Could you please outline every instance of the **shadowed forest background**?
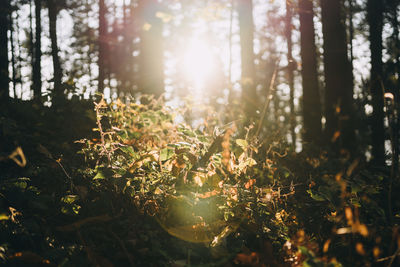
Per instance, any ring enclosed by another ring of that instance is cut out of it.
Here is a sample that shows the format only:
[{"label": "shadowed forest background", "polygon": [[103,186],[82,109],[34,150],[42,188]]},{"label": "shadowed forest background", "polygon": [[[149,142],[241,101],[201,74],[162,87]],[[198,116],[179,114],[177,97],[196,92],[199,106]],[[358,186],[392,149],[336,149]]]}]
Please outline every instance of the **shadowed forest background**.
[{"label": "shadowed forest background", "polygon": [[0,0],[0,265],[8,266],[400,266],[400,179],[399,175],[400,123],[400,0],[394,0],[127,0]]}]

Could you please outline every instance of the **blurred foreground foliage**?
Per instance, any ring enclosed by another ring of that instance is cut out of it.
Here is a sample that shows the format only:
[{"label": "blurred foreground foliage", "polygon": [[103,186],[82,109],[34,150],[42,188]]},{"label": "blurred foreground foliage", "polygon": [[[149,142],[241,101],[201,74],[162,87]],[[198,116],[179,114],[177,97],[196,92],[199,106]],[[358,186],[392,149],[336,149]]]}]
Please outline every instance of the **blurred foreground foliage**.
[{"label": "blurred foreground foliage", "polygon": [[[256,128],[238,121],[222,125],[212,113],[195,128],[183,119],[191,107],[176,109],[169,108],[161,101],[144,95],[140,100],[108,103],[103,99],[94,104],[89,102],[69,101],[60,108],[38,108],[26,103],[15,103],[0,115],[1,158],[0,191],[0,263],[12,266],[380,266],[397,265],[400,243],[398,223],[400,218],[398,196],[394,194],[392,203],[388,205],[390,170],[376,169],[359,159],[338,158],[318,147],[308,146],[300,153],[295,153],[283,139],[277,139],[275,134],[263,133],[263,138],[255,137]],[[21,163],[26,158],[26,167],[17,166],[16,159]],[[394,181],[392,192],[398,190],[398,181]],[[22,151],[9,157],[17,147]]]}]

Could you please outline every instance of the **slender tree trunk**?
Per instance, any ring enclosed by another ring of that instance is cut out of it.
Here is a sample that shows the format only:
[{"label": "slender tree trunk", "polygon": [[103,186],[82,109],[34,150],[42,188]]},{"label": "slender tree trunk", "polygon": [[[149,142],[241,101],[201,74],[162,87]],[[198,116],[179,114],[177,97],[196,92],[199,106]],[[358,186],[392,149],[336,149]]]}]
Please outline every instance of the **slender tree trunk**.
[{"label": "slender tree trunk", "polygon": [[54,74],[53,72],[54,86],[54,96],[56,99],[56,101],[63,97],[62,78],[62,70],[58,53],[57,30],[57,21],[58,9],[57,5],[56,0],[48,0],[49,25],[49,29],[51,44],[51,52],[53,63],[53,68]]},{"label": "slender tree trunk", "polygon": [[42,30],[41,25],[41,14],[42,4],[41,0],[35,0],[35,37],[34,54],[33,71],[32,76],[33,74],[33,84],[34,98],[36,102],[40,103],[41,101],[41,90],[42,86],[41,75],[41,57],[42,53],[41,48],[41,34]]},{"label": "slender tree trunk", "polygon": [[246,113],[251,117],[255,117],[258,104],[257,98],[256,87],[255,65],[254,62],[254,45],[253,41],[254,37],[253,8],[252,0],[237,0],[237,8],[238,12],[240,40],[241,52],[241,69],[242,91],[242,100],[245,105]]},{"label": "slender tree trunk", "polygon": [[51,57],[53,58],[54,84],[54,95],[57,97],[63,97],[62,78],[62,70],[60,61],[60,57],[58,55],[57,29],[57,21],[58,9],[57,4],[55,0],[48,0],[49,20],[49,28],[51,44]]},{"label": "slender tree trunk", "polygon": [[353,0],[348,0],[348,10],[349,36],[350,54],[350,62],[352,67],[353,65],[354,58],[353,49],[354,32],[354,28],[353,17],[354,11]]},{"label": "slender tree trunk", "polygon": [[17,60],[18,64],[17,63],[18,68],[18,72],[17,79],[20,84],[20,93],[19,98],[22,99],[24,85],[23,87],[23,80],[21,76],[22,70],[22,66],[21,47],[21,43],[19,35],[20,31],[19,22],[19,15],[17,10],[16,13],[17,14],[15,22],[16,22],[17,41],[18,52],[18,56]]},{"label": "slender tree trunk", "polygon": [[288,83],[290,90],[290,129],[293,147],[295,150],[296,146],[296,135],[295,131],[296,123],[296,117],[294,103],[294,72],[296,67],[293,59],[292,50],[293,46],[292,41],[292,30],[293,4],[294,4],[292,0],[286,0],[286,9],[285,28],[285,32],[287,44],[287,58],[288,64],[287,69]]},{"label": "slender tree trunk", "polygon": [[141,28],[140,39],[140,53],[139,57],[140,91],[149,94],[153,94],[156,96],[160,96],[164,91],[164,80],[163,57],[163,45],[162,47],[163,40],[162,35],[163,23],[160,18],[156,17],[156,13],[161,9],[157,0],[142,0],[138,2],[141,16],[140,30]]},{"label": "slender tree trunk", "polygon": [[385,156],[384,147],[385,136],[384,123],[384,101],[383,97],[384,93],[382,86],[383,82],[383,71],[382,52],[383,46],[382,41],[383,19],[383,6],[380,0],[368,0],[367,5],[367,18],[369,26],[369,34],[371,57],[371,91],[373,111],[371,122],[372,134],[372,153],[373,159],[378,165],[383,165]]},{"label": "slender tree trunk", "polygon": [[400,140],[400,79],[400,45],[398,8],[400,4],[400,2],[395,2],[391,8],[392,15],[391,18],[391,23],[393,28],[393,32],[392,37],[394,42],[395,52],[394,58],[395,66],[395,73],[397,73],[397,80],[396,87],[394,91],[394,101],[395,105],[394,106],[395,110],[393,111],[395,116],[394,115],[393,128],[393,146],[392,150],[393,156],[393,172],[399,175],[400,170],[399,167]]},{"label": "slender tree trunk", "polygon": [[9,74],[8,67],[9,63],[8,58],[8,39],[7,35],[8,29],[7,24],[8,26],[9,1],[2,0],[0,3],[0,25],[2,25],[0,28],[0,104],[6,104],[9,100]]},{"label": "slender tree trunk", "polygon": [[321,106],[317,68],[317,57],[315,39],[315,30],[313,20],[314,15],[313,6],[313,2],[309,0],[299,0],[300,29],[301,41],[302,76],[303,98],[302,106],[303,106],[303,123],[304,128],[303,135],[303,139],[304,143],[317,142],[321,140],[322,131],[321,130]]},{"label": "slender tree trunk", "polygon": [[[92,39],[90,38],[87,39],[88,45],[87,43],[88,48],[86,56],[87,56],[88,71],[89,79],[89,92],[91,92],[94,87],[93,86],[93,82],[95,79],[93,78],[92,71],[92,57],[93,53],[92,48]],[[89,0],[87,0],[85,1],[86,21],[87,26],[89,29],[89,21],[91,20],[90,15],[90,5]]]},{"label": "slender tree trunk", "polygon": [[355,151],[356,144],[353,120],[353,88],[351,68],[348,58],[348,52],[346,40],[346,30],[344,22],[343,9],[343,0],[321,0],[321,4],[323,31],[324,64],[326,93],[325,94],[325,109],[326,121],[325,134],[328,142],[332,142],[334,149],[338,151],[341,148],[350,153]]},{"label": "slender tree trunk", "polygon": [[[35,0],[30,0],[29,3],[29,50],[31,62],[32,80],[31,89],[35,88],[34,87],[33,77],[33,73],[35,62],[34,42],[34,36],[33,23],[33,19],[32,2]],[[33,96],[35,99],[35,94],[33,91]]]},{"label": "slender tree trunk", "polygon": [[10,37],[11,55],[12,74],[12,78],[13,90],[14,99],[17,99],[16,88],[16,67],[15,54],[14,35],[14,28],[13,22],[12,13],[10,10],[9,17],[9,21]]},{"label": "slender tree trunk", "polygon": [[104,93],[104,89],[105,69],[105,64],[107,41],[107,24],[106,17],[107,9],[105,5],[105,1],[103,0],[99,0],[99,39],[98,50],[99,48],[98,57],[98,92],[100,93]]}]

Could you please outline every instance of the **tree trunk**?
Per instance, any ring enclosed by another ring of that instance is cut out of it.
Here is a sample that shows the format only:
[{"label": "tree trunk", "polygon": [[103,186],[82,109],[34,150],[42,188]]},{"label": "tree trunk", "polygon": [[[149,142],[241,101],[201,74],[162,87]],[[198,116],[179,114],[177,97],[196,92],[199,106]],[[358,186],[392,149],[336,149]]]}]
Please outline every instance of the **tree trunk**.
[{"label": "tree trunk", "polygon": [[9,1],[3,0],[0,3],[0,25],[2,25],[0,28],[0,104],[6,104],[9,100],[9,74],[8,67],[9,63],[8,58],[8,38],[7,34],[8,30],[7,24],[8,26]]},{"label": "tree trunk", "polygon": [[382,50],[383,46],[382,41],[383,19],[383,6],[380,0],[368,0],[367,5],[367,18],[369,26],[369,36],[371,56],[371,85],[370,89],[372,100],[373,112],[371,121],[372,137],[372,153],[373,159],[377,164],[382,165],[384,164],[384,158],[385,154],[384,149],[385,134],[384,125],[384,101],[383,97],[384,93],[382,86],[383,76]]},{"label": "tree trunk", "polygon": [[[18,51],[17,64],[17,69],[18,67],[17,74],[18,72],[17,79],[20,84],[20,93],[19,98],[22,99],[24,85],[23,84],[23,80],[21,76],[22,74],[22,66],[21,47],[22,47],[21,42],[19,36],[19,34],[17,34],[17,39],[16,37]],[[19,15],[17,10],[16,13],[17,14],[15,22],[16,22],[16,32],[18,33],[20,32],[19,21]]]},{"label": "tree trunk", "polygon": [[12,12],[10,10],[9,17],[9,21],[10,37],[11,55],[12,76],[13,94],[14,99],[18,98],[17,97],[16,90],[16,67],[15,54],[14,35]]},{"label": "tree trunk", "polygon": [[394,49],[395,53],[394,54],[395,74],[397,74],[396,86],[393,91],[394,93],[394,104],[395,102],[393,113],[394,114],[393,119],[392,126],[393,128],[392,139],[393,137],[392,144],[393,161],[392,166],[393,172],[398,176],[400,172],[399,165],[400,141],[400,78],[400,49],[399,22],[398,9],[400,2],[398,1],[391,1],[390,9],[391,11],[390,21],[393,28],[392,36]]},{"label": "tree trunk", "polygon": [[[32,73],[32,82],[31,89],[35,88],[34,87],[33,82],[33,71],[35,63],[34,64],[35,60],[34,43],[34,34],[33,25],[33,21],[32,2],[35,0],[29,0],[29,51],[31,63]],[[35,95],[33,92],[33,96],[35,99]]]},{"label": "tree trunk", "polygon": [[49,29],[51,44],[51,52],[53,63],[53,68],[54,74],[53,72],[54,86],[54,96],[57,100],[63,97],[62,78],[62,71],[59,57],[58,53],[57,32],[57,21],[58,9],[57,4],[55,0],[48,0],[49,25]]},{"label": "tree trunk", "polygon": [[107,9],[105,5],[105,1],[103,0],[99,0],[99,37],[98,50],[99,48],[98,57],[98,92],[100,93],[104,93],[104,89],[105,69],[105,64],[107,41],[107,24],[106,17]]},{"label": "tree trunk", "polygon": [[352,122],[353,110],[353,88],[351,68],[347,53],[346,32],[344,21],[344,17],[342,13],[343,7],[343,0],[321,0],[322,21],[324,58],[325,84],[325,111],[326,121],[325,134],[327,141],[332,143],[333,147],[336,151],[343,149],[350,153],[354,152],[356,148],[354,126]]},{"label": "tree trunk", "polygon": [[315,40],[315,30],[313,20],[314,13],[313,10],[313,2],[309,0],[299,0],[300,29],[301,41],[302,78],[303,96],[302,107],[303,105],[303,125],[304,129],[303,134],[303,140],[304,144],[312,142],[317,142],[323,139],[321,137],[322,134],[321,127],[321,108],[319,86],[317,68],[317,58]]},{"label": "tree trunk", "polygon": [[40,103],[41,101],[41,90],[42,86],[41,75],[41,57],[42,53],[41,48],[41,34],[42,30],[41,25],[41,14],[42,4],[41,0],[35,0],[35,42],[33,51],[34,53],[33,72],[32,70],[33,80],[33,84],[34,98],[36,102]]},{"label": "tree trunk", "polygon": [[245,105],[246,113],[251,117],[255,117],[258,104],[256,90],[256,78],[255,74],[253,34],[254,34],[253,14],[253,10],[252,0],[237,0],[237,6],[239,23],[241,54],[241,71],[242,93],[242,100]]},{"label": "tree trunk", "polygon": [[292,26],[293,8],[293,1],[289,0],[286,0],[286,7],[285,28],[285,32],[287,44],[287,62],[288,60],[287,73],[288,83],[290,90],[290,129],[292,141],[293,148],[296,149],[296,135],[295,131],[296,123],[296,117],[294,105],[294,71],[296,67],[293,59],[292,46],[292,30],[293,24]]},{"label": "tree trunk", "polygon": [[147,94],[153,94],[157,97],[161,95],[164,91],[164,79],[162,34],[163,24],[162,20],[155,15],[160,9],[159,3],[155,0],[149,0],[145,1],[141,0],[139,3],[139,10],[138,14],[141,14],[140,31],[140,44],[139,67],[140,82],[139,87],[140,91]]}]

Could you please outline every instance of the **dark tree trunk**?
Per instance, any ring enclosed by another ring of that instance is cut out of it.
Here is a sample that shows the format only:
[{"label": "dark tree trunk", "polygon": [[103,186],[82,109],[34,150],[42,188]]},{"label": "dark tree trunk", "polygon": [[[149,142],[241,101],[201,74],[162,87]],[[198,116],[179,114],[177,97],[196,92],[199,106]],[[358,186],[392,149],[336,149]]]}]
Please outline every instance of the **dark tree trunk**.
[{"label": "dark tree trunk", "polygon": [[58,53],[57,32],[57,21],[58,9],[57,5],[56,0],[48,0],[49,25],[49,29],[51,44],[51,52],[53,63],[53,68],[54,74],[53,72],[54,86],[54,95],[57,100],[63,97],[62,78],[62,70]]},{"label": "dark tree trunk", "polygon": [[161,19],[156,16],[156,14],[160,9],[160,4],[155,0],[149,0],[145,1],[139,1],[139,14],[141,14],[140,31],[140,40],[139,71],[140,79],[139,90],[144,93],[149,94],[153,94],[156,96],[160,96],[164,91],[164,79],[163,56],[163,40],[162,35],[163,23]]},{"label": "dark tree trunk", "polygon": [[384,93],[382,85],[383,83],[383,71],[382,52],[383,46],[382,41],[383,19],[383,5],[381,0],[368,0],[367,5],[367,18],[369,26],[369,36],[371,56],[371,73],[370,90],[372,98],[373,113],[371,121],[372,137],[372,153],[373,159],[377,164],[382,165],[384,164],[384,158],[385,154],[384,149],[385,134],[384,125]]},{"label": "dark tree trunk", "polygon": [[98,92],[100,93],[104,93],[104,88],[105,70],[106,61],[107,39],[107,24],[106,17],[107,9],[105,5],[105,1],[103,0],[99,0],[99,37],[98,50],[99,48],[98,57]]},{"label": "dark tree trunk", "polygon": [[8,0],[2,0],[0,3],[0,26],[0,42],[0,104],[6,104],[9,100],[9,74],[8,67],[9,63],[8,58],[8,38],[7,34],[8,30],[7,24],[8,25],[9,6],[10,4]]},{"label": "dark tree trunk", "polygon": [[[21,76],[22,70],[22,66],[21,47],[22,47],[21,42],[19,36],[19,34],[17,34],[17,39],[16,37],[18,51],[17,64],[18,72],[17,79],[20,85],[20,93],[19,98],[22,99],[24,85],[23,87],[23,81]],[[18,33],[20,32],[19,21],[19,15],[17,10],[16,14],[17,14],[15,22],[16,22],[16,32]]]},{"label": "dark tree trunk", "polygon": [[353,49],[354,31],[354,25],[353,21],[354,9],[353,0],[348,0],[348,19],[349,29],[349,33],[350,59],[351,66],[353,67],[354,56]]},{"label": "dark tree trunk", "polygon": [[[32,75],[32,82],[31,89],[35,88],[34,87],[33,82],[33,71],[35,63],[34,64],[35,60],[34,43],[34,34],[33,25],[33,21],[32,2],[35,0],[29,0],[29,52],[31,61]],[[33,93],[33,97],[35,98],[35,96]]]},{"label": "dark tree trunk", "polygon": [[33,74],[33,84],[34,98],[36,102],[41,102],[41,90],[42,86],[41,75],[41,57],[42,53],[41,48],[41,34],[42,30],[41,25],[41,17],[42,1],[40,0],[35,0],[35,42],[33,52],[34,50],[34,58],[32,76]]},{"label": "dark tree trunk", "polygon": [[241,57],[241,69],[242,91],[242,100],[245,105],[246,110],[247,114],[251,117],[255,117],[258,104],[257,98],[256,87],[256,79],[255,72],[253,40],[254,37],[253,10],[252,0],[237,0],[237,6],[239,23],[240,35]]},{"label": "dark tree trunk", "polygon": [[393,10],[394,15],[393,18],[393,22],[394,32],[393,34],[395,38],[395,45],[397,53],[396,52],[395,58],[397,73],[397,85],[395,97],[395,107],[397,107],[396,113],[394,135],[394,147],[393,151],[394,155],[394,168],[399,176],[400,171],[399,166],[400,143],[400,52],[399,19],[397,10],[398,6]]},{"label": "dark tree trunk", "polygon": [[353,88],[351,68],[348,58],[348,52],[346,40],[346,30],[344,22],[343,9],[343,0],[321,0],[321,10],[322,14],[324,59],[325,83],[325,112],[326,120],[325,135],[328,142],[332,142],[333,147],[336,151],[343,149],[352,154],[355,150],[356,144],[354,126],[352,122],[353,110]]},{"label": "dark tree trunk", "polygon": [[286,0],[286,9],[285,28],[285,32],[287,44],[287,62],[288,60],[287,73],[288,83],[290,90],[290,129],[293,147],[296,148],[296,135],[295,131],[296,123],[296,117],[294,105],[294,72],[296,67],[293,59],[292,46],[293,46],[292,41],[292,30],[293,24],[292,26],[293,8],[293,1],[289,0]]},{"label": "dark tree trunk", "polygon": [[10,9],[9,17],[9,21],[10,37],[11,55],[12,74],[12,78],[13,90],[14,99],[17,99],[16,88],[16,65],[15,54],[14,35],[14,28],[12,14],[11,10]]},{"label": "dark tree trunk", "polygon": [[[93,52],[92,45],[93,43],[91,38],[89,37],[87,40],[88,43],[87,44],[88,47],[86,56],[87,58],[89,81],[89,88],[90,88],[89,92],[92,92],[93,87],[94,89],[93,82],[94,80],[92,72],[92,62]],[[85,7],[86,23],[91,20],[90,15],[90,2],[91,1],[87,0],[85,2]],[[87,25],[88,29],[90,29],[89,25]]]},{"label": "dark tree trunk", "polygon": [[321,106],[317,68],[317,58],[315,40],[315,30],[313,20],[314,13],[313,10],[313,2],[309,0],[299,0],[300,29],[301,39],[302,81],[303,93],[303,100],[302,104],[303,108],[303,125],[304,129],[303,134],[303,139],[304,143],[316,142],[317,144],[321,139],[322,130],[321,121]]}]

